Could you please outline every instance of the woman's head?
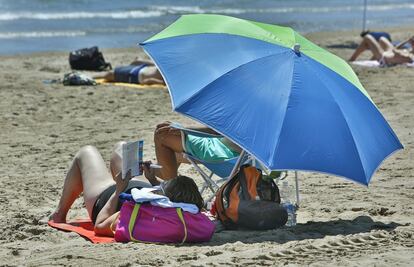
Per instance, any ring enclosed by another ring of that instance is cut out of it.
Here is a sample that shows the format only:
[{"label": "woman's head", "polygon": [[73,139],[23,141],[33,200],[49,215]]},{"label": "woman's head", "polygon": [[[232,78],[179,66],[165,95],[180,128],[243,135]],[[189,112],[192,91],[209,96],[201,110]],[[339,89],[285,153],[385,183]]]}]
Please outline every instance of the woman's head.
[{"label": "woman's head", "polygon": [[188,203],[196,205],[200,209],[202,209],[204,202],[202,197],[194,180],[186,176],[179,175],[175,178],[168,181],[163,185],[162,185],[164,193],[171,201],[176,202],[181,202]]}]

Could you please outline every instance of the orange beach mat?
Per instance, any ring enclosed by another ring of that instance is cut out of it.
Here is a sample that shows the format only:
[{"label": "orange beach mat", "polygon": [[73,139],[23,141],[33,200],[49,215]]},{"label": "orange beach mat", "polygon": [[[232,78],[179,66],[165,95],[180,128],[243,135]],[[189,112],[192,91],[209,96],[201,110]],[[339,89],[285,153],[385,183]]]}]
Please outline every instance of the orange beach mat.
[{"label": "orange beach mat", "polygon": [[93,243],[112,243],[116,240],[112,237],[101,236],[97,236],[94,231],[94,226],[90,219],[77,219],[66,223],[56,223],[52,221],[48,221],[48,225],[56,229],[68,232],[74,232],[87,239]]}]

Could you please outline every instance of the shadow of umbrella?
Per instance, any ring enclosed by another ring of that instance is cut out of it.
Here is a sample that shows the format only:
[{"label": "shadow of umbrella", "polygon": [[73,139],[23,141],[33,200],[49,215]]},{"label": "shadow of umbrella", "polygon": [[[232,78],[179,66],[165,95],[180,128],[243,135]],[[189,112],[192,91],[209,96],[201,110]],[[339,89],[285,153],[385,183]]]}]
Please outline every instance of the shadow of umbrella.
[{"label": "shadow of umbrella", "polygon": [[337,236],[339,235],[346,236],[358,234],[375,232],[375,230],[383,230],[390,232],[397,227],[403,225],[395,222],[385,223],[378,221],[374,221],[370,216],[359,216],[352,220],[343,220],[343,219],[321,222],[310,221],[304,224],[298,224],[294,227],[285,227],[273,230],[263,231],[252,231],[248,230],[230,231],[223,231],[214,235],[212,241],[208,243],[209,246],[214,245],[221,245],[240,241],[246,244],[260,243],[265,242],[273,242],[279,244],[281,244],[292,241],[299,241],[307,239],[321,239],[327,236]]}]

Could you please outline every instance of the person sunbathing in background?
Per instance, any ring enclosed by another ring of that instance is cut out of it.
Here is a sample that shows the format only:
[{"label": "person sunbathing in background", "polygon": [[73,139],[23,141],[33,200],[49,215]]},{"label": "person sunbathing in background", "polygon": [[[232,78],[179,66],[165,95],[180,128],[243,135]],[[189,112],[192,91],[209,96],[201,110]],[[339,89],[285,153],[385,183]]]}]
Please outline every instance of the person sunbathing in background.
[{"label": "person sunbathing in background", "polygon": [[[168,180],[178,175],[178,168],[181,163],[190,163],[181,155],[184,151],[200,159],[208,161],[218,161],[236,157],[240,155],[241,149],[227,138],[223,137],[203,137],[192,135],[190,133],[183,136],[181,130],[174,127],[171,122],[167,121],[157,125],[154,133],[155,153],[156,151],[157,164],[161,165],[162,169],[151,169],[151,175],[154,175],[164,180]],[[214,130],[206,127],[191,127],[191,129],[212,134],[217,134]]]},{"label": "person sunbathing in background", "polygon": [[[383,66],[399,64],[408,63],[414,63],[414,36],[399,44],[395,46],[386,38],[384,36],[380,37],[378,42],[371,34],[366,34],[363,38],[363,40],[357,48],[349,59],[351,62],[356,60],[363,52],[368,50],[372,52],[373,56],[373,59],[377,60]],[[402,47],[408,43],[411,45],[411,49],[403,49]]]},{"label": "person sunbathing in background", "polygon": [[132,83],[145,85],[160,84],[165,85],[165,82],[160,72],[153,62],[149,60],[136,58],[130,65],[126,66],[120,66],[111,71],[93,76],[94,79],[104,79],[108,82],[115,82]]},{"label": "person sunbathing in background", "polygon": [[392,42],[391,35],[387,32],[379,32],[367,30],[361,32],[360,35],[362,38],[366,36],[368,34],[372,36],[373,36],[378,42],[380,38],[383,37],[387,39],[391,42]]},{"label": "person sunbathing in background", "polygon": [[62,193],[57,207],[50,217],[55,223],[65,223],[68,211],[78,196],[82,193],[88,214],[94,225],[94,230],[98,235],[113,236],[114,234],[110,226],[118,223],[118,214],[121,207],[119,197],[122,192],[130,193],[131,189],[138,188],[149,187],[159,185],[162,192],[158,192],[164,195],[174,202],[182,202],[196,205],[201,210],[204,204],[202,197],[195,182],[191,178],[184,176],[177,176],[167,182],[160,183],[152,173],[149,161],[143,164],[145,176],[150,183],[132,177],[128,172],[125,179],[121,178],[122,159],[118,152],[123,142],[119,142],[115,146],[113,150],[109,167],[109,172],[99,151],[94,146],[86,146],[82,148],[76,153],[65,178]]}]

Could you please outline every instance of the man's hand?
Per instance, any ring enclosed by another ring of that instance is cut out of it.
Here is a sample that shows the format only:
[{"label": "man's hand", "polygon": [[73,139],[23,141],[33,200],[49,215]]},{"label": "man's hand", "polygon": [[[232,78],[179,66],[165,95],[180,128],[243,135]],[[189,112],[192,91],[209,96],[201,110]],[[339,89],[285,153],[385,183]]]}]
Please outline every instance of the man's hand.
[{"label": "man's hand", "polygon": [[150,166],[152,162],[150,161],[146,161],[144,162],[143,162],[141,167],[142,167],[144,175],[149,182],[154,186],[159,184],[159,182],[155,175],[154,169],[150,168]]}]

